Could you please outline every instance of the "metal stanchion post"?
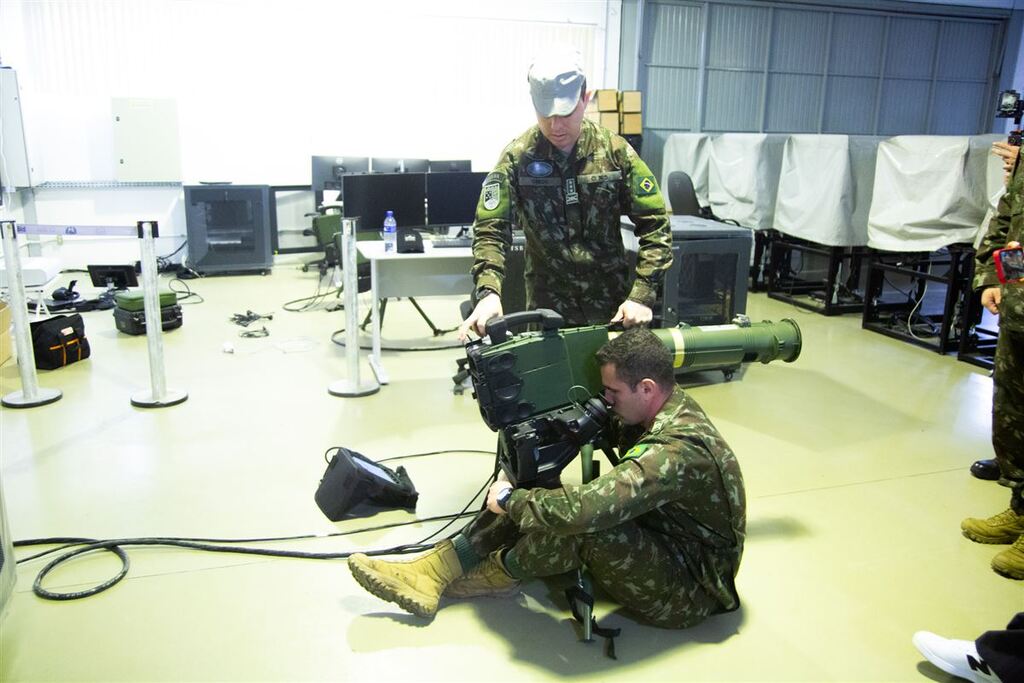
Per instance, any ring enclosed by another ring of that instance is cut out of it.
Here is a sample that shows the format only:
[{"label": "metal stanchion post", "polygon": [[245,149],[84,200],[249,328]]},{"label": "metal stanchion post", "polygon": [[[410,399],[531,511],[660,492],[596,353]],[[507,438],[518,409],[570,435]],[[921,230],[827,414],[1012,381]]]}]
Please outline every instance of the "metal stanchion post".
[{"label": "metal stanchion post", "polygon": [[[15,344],[22,387],[21,391],[14,391],[2,397],[2,406],[14,408],[28,408],[55,402],[63,396],[59,389],[42,388],[38,386],[35,362],[26,305],[23,275],[21,269],[14,221],[4,221],[1,227],[10,306],[12,311]],[[6,330],[0,330],[1,334],[6,334]]]},{"label": "metal stanchion post", "polygon": [[162,319],[160,307],[154,239],[158,234],[158,227],[156,221],[140,221],[137,223],[140,239],[141,261],[146,329],[151,385],[150,391],[141,391],[131,396],[131,404],[137,407],[164,407],[179,404],[189,397],[185,391],[167,389],[164,371],[164,361],[162,339]]},{"label": "metal stanchion post", "polygon": [[342,232],[337,236],[342,256],[342,260],[346,326],[346,357],[348,372],[348,378],[331,383],[328,387],[328,391],[331,395],[346,397],[359,397],[373,394],[379,391],[381,385],[375,380],[363,382],[360,378],[359,360],[360,352],[358,333],[358,281],[355,236],[357,219],[342,218]]}]

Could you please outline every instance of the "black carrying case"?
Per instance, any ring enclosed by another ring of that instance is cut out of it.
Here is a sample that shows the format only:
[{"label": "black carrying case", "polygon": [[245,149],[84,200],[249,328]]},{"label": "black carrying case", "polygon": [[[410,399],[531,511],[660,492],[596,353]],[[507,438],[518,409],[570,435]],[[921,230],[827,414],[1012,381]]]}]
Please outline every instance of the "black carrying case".
[{"label": "black carrying case", "polygon": [[43,321],[32,322],[30,325],[33,349],[36,367],[40,369],[55,369],[90,357],[91,349],[84,331],[84,322],[80,314],[71,315],[58,315]]},{"label": "black carrying case", "polygon": [[[141,335],[146,333],[146,318],[144,310],[130,311],[120,307],[116,307],[113,312],[116,327],[119,331],[131,335]],[[175,304],[161,307],[161,322],[162,330],[166,331],[180,327],[183,323],[181,305]]]}]

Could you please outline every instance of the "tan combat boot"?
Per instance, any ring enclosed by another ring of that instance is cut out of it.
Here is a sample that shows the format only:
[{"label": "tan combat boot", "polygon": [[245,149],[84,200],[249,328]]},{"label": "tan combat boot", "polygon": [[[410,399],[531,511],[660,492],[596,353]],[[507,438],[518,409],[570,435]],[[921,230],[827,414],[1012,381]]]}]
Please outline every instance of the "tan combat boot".
[{"label": "tan combat boot", "polygon": [[994,557],[992,561],[992,566],[993,570],[1002,575],[1012,579],[1020,580],[1024,580],[1024,534],[1022,534],[1011,546]]},{"label": "tan combat boot", "polygon": [[445,597],[453,598],[494,597],[503,597],[515,594],[519,589],[520,581],[509,575],[502,565],[499,555],[500,551],[494,551],[482,562],[465,574],[451,583],[444,592]]},{"label": "tan combat boot", "polygon": [[961,528],[964,536],[976,542],[991,544],[1012,544],[1024,533],[1024,515],[1019,515],[1011,509],[1007,510],[987,519],[968,518],[962,521]]},{"label": "tan combat boot", "polygon": [[410,613],[427,618],[434,616],[438,608],[439,598],[450,583],[462,575],[463,571],[452,542],[446,539],[413,561],[389,561],[374,559],[360,553],[351,555],[347,563],[354,578],[364,588],[377,597],[396,604]]}]

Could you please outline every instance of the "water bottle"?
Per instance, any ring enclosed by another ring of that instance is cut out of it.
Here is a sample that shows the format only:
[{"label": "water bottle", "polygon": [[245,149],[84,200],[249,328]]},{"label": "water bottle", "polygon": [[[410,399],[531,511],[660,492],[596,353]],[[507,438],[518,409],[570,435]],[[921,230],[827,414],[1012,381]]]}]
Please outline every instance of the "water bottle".
[{"label": "water bottle", "polygon": [[382,232],[384,241],[384,249],[386,253],[396,251],[397,233],[397,224],[392,211],[388,210],[384,219]]}]

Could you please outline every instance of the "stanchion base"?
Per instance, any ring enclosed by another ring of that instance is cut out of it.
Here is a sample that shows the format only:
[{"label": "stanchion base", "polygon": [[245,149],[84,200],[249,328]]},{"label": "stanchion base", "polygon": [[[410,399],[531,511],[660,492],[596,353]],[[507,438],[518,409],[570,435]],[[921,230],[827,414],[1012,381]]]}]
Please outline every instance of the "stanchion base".
[{"label": "stanchion base", "polygon": [[26,397],[22,390],[12,392],[4,396],[0,402],[3,406],[11,408],[29,408],[49,404],[54,402],[62,398],[62,391],[57,389],[42,388],[38,388],[35,397],[31,398]]},{"label": "stanchion base", "polygon": [[350,380],[345,379],[332,383],[328,387],[328,391],[332,396],[347,397],[360,397],[375,394],[380,390],[380,384],[376,382],[360,382],[358,385]]},{"label": "stanchion base", "polygon": [[131,396],[131,404],[136,407],[145,408],[154,408],[167,407],[179,404],[185,401],[188,397],[187,392],[181,390],[167,389],[162,399],[158,400],[154,398],[152,390],[142,391]]}]

